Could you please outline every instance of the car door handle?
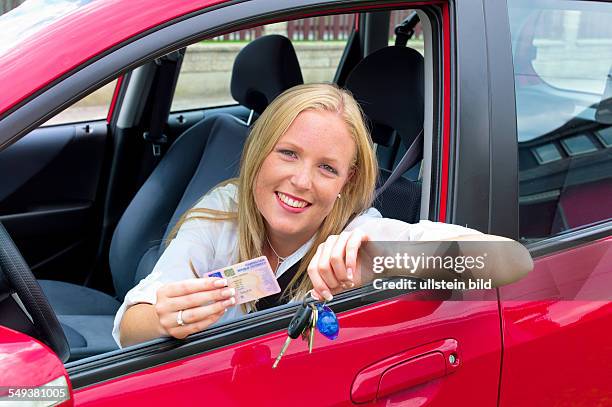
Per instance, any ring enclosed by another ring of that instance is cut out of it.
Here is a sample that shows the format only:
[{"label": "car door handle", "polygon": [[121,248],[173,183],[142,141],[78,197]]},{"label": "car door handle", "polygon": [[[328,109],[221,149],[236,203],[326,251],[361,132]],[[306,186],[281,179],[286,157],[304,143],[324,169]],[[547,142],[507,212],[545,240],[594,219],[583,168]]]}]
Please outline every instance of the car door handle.
[{"label": "car door handle", "polygon": [[351,398],[354,403],[366,403],[378,398],[384,397],[401,390],[416,386],[435,379],[441,378],[453,372],[459,367],[461,360],[458,350],[458,342],[453,339],[445,339],[417,347],[397,354],[375,363],[365,368],[358,373],[351,388]]}]

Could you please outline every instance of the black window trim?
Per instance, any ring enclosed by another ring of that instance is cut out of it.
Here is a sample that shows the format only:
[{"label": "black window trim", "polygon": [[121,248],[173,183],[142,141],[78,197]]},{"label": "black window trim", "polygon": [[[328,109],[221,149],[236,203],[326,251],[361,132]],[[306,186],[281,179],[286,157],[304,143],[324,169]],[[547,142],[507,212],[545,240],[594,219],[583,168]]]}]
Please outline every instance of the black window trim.
[{"label": "black window trim", "polygon": [[[70,72],[33,96],[5,115],[0,121],[0,149],[14,142],[34,128],[93,89],[100,87],[145,62],[185,46],[199,39],[229,31],[262,20],[287,17],[294,14],[315,11],[321,13],[330,10],[342,12],[344,8],[354,11],[359,8],[394,9],[399,7],[397,1],[369,1],[343,0],[327,2],[320,0],[288,0],[281,3],[274,0],[249,1],[234,1],[210,8],[179,18],[116,47],[75,71]],[[195,355],[230,344],[286,328],[296,305],[289,304],[283,307],[256,314],[220,327],[220,331],[212,330],[197,335],[187,341],[158,340],[133,349],[121,350],[66,364],[74,390],[132,373],[143,369]],[[336,296],[331,306],[337,312],[353,309],[404,294],[396,291],[377,291],[369,286]],[[442,37],[435,33],[440,30],[441,18],[437,4],[421,8],[428,11],[428,15],[438,15],[438,26],[433,20],[434,39]],[[441,49],[440,43],[433,43],[432,49]],[[434,112],[440,111],[440,106],[434,103]],[[412,0],[401,2],[408,8]],[[441,59],[433,68],[439,71]],[[205,31],[201,27],[211,27]],[[278,9],[280,3],[284,9]]]},{"label": "black window trim", "polygon": [[540,257],[564,250],[592,243],[601,239],[612,236],[612,219],[606,219],[595,224],[587,225],[533,242],[524,244],[534,258]]},{"label": "black window trim", "polygon": [[[454,2],[451,8],[451,23],[455,25],[451,42],[451,97],[453,109],[451,113],[451,144],[449,166],[448,221],[485,232],[518,239],[518,148],[516,136],[516,107],[514,101],[514,80],[510,39],[510,29],[505,4],[481,0],[469,2]],[[454,24],[457,19],[461,24]]]}]

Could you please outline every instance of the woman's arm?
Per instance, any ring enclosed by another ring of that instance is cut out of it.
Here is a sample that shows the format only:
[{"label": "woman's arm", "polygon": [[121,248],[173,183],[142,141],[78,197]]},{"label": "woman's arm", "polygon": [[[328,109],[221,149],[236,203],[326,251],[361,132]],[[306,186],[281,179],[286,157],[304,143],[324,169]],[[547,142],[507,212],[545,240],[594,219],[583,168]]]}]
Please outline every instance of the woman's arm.
[{"label": "woman's arm", "polygon": [[169,335],[161,325],[154,305],[146,303],[139,303],[129,307],[125,312],[121,321],[119,334],[121,347],[126,347],[134,344],[144,342],[156,338]]},{"label": "woman's arm", "polygon": [[[449,272],[448,270],[434,267],[420,267],[411,272],[403,268],[388,267],[380,274],[372,272],[372,260],[374,256],[394,256],[397,252],[411,251],[412,247],[408,244],[395,242],[383,244],[370,248],[368,243],[359,254],[360,267],[363,282],[369,282],[376,278],[385,278],[399,276],[440,279],[449,278],[490,280],[492,287],[502,286],[521,279],[533,269],[533,261],[527,249],[519,242],[500,236],[484,234],[470,234],[450,238],[440,239],[440,247],[445,246],[444,242],[453,241],[457,244],[450,253],[440,253],[438,246],[435,241],[419,242],[414,246],[414,255],[418,256],[424,251],[426,256],[433,255],[459,257],[475,259],[481,257],[483,267],[469,267],[463,272]],[[426,249],[421,249],[419,243],[426,245]]]},{"label": "woman's arm", "polygon": [[[376,219],[361,225],[357,228],[328,238],[326,242],[320,245],[308,268],[308,273],[313,285],[315,295],[329,300],[332,294],[369,282],[376,278],[398,276],[405,276],[442,279],[447,278],[467,278],[490,279],[493,286],[499,286],[516,281],[533,269],[533,262],[527,249],[519,243],[510,239],[493,235],[482,234],[474,230],[454,225],[430,222],[412,224],[390,219]],[[421,254],[432,255],[440,254],[436,241],[454,241],[458,243],[452,253],[445,254],[452,256],[476,257],[487,253],[483,268],[470,268],[468,273],[456,273],[450,274],[434,267],[419,267],[411,271],[396,266],[386,267],[379,273],[374,273],[372,266],[374,257],[393,257],[399,252],[409,250],[416,256]],[[373,242],[362,249],[362,244],[371,240],[382,241],[382,243]],[[410,243],[427,244],[420,246],[410,247]]]}]

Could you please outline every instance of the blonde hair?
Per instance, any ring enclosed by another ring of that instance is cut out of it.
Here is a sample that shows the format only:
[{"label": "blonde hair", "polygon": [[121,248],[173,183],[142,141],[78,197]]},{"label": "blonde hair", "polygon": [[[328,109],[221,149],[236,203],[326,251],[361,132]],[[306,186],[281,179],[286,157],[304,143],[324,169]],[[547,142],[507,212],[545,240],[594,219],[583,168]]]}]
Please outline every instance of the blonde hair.
[{"label": "blonde hair", "polygon": [[221,220],[238,219],[238,261],[242,262],[262,255],[266,233],[264,220],[255,203],[254,189],[257,176],[264,161],[300,113],[307,110],[332,112],[338,114],[343,120],[356,145],[356,151],[351,164],[353,173],[341,192],[342,198],[336,200],[331,211],[323,221],[317,232],[312,246],[302,259],[297,272],[286,288],[283,297],[295,298],[304,294],[313,287],[306,275],[306,270],[319,245],[325,241],[329,235],[339,234],[353,218],[370,207],[373,200],[378,169],[372,141],[364,121],[363,114],[358,104],[349,92],[330,84],[308,84],[293,87],[279,95],[265,110],[253,126],[244,147],[240,165],[239,177],[228,180],[219,185],[233,183],[237,185],[238,193],[238,208],[237,213],[205,209],[191,209],[182,216],[170,235],[175,236],[182,223],[193,218],[201,218],[211,220]]}]

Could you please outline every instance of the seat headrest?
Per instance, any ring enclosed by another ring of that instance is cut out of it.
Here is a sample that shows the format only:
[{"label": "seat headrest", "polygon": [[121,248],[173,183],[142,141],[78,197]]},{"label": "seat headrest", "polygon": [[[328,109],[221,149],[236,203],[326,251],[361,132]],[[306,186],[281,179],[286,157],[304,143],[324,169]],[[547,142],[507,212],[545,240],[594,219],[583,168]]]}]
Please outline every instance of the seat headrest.
[{"label": "seat headrest", "polygon": [[231,94],[236,101],[260,114],[264,111],[268,104],[284,91],[292,87],[304,83],[299,63],[293,45],[289,39],[280,35],[267,35],[254,40],[243,48],[236,57],[233,67],[231,83]]},{"label": "seat headrest", "polygon": [[398,133],[407,148],[417,136],[423,126],[424,106],[424,61],[422,55],[416,50],[400,46],[389,46],[376,51],[365,58],[351,71],[347,79],[345,86],[360,104],[366,116],[370,120],[373,141],[378,144],[389,145],[394,129]]}]

